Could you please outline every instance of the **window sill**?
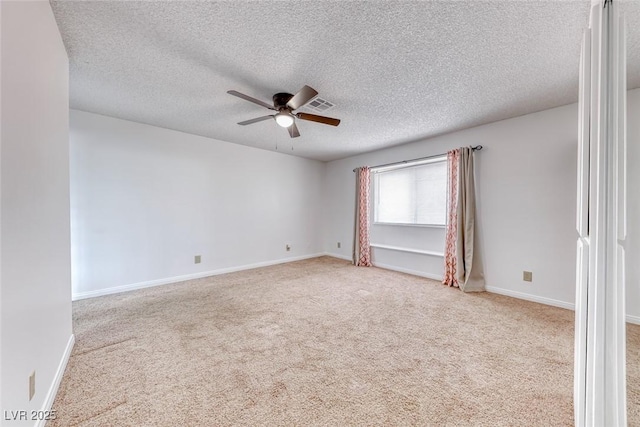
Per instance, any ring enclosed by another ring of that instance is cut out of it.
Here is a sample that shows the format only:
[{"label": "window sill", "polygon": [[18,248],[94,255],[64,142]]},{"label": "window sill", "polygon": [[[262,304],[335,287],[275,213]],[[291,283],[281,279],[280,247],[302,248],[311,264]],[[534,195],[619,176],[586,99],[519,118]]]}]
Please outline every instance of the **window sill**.
[{"label": "window sill", "polygon": [[431,228],[442,228],[442,229],[446,228],[446,225],[432,224],[420,224],[398,223],[391,223],[377,222],[373,222],[372,225],[392,226],[407,227]]},{"label": "window sill", "polygon": [[398,251],[426,255],[438,257],[444,257],[444,253],[432,251],[421,250],[409,248],[394,246],[381,244],[371,243],[370,246],[375,248]]}]

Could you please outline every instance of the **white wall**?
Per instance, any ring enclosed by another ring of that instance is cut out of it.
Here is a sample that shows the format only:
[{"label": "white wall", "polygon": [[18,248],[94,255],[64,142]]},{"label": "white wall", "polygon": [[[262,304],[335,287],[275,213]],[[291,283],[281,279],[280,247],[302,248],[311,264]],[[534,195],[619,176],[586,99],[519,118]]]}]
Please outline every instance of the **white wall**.
[{"label": "white wall", "polygon": [[[323,252],[320,228],[324,163],[80,111],[72,110],[70,134],[71,154],[71,202],[73,278],[74,297],[79,298],[253,266],[312,256]],[[202,255],[202,264],[194,264],[194,255]],[[285,244],[291,244],[291,252],[285,250]]]},{"label": "white wall", "polygon": [[[574,296],[575,242],[574,225],[576,172],[577,108],[571,105],[490,124],[410,144],[331,162],[327,166],[326,184],[327,188],[325,246],[329,252],[348,257],[351,252],[354,200],[352,168],[362,165],[374,165],[444,153],[455,147],[481,144],[485,148],[476,154],[476,171],[478,202],[478,220],[487,284],[490,289],[514,295],[527,294],[543,301],[562,305],[572,303]],[[442,277],[442,258],[374,249],[374,262],[431,277]],[[443,252],[443,229],[411,228],[397,228],[401,234],[393,240],[387,235],[385,244]],[[532,271],[534,280],[531,284],[522,280],[522,270]],[[340,250],[336,248],[336,241],[349,242]],[[372,242],[378,243],[379,235],[372,233]]]},{"label": "white wall", "polygon": [[[2,89],[0,154],[1,212],[0,232],[1,240],[0,312],[1,328],[1,361],[2,419],[7,417],[4,411],[40,410],[51,404],[72,344],[69,215],[68,86],[68,59],[48,1],[31,2],[0,2],[2,52],[1,85]],[[36,392],[32,401],[28,400],[28,376],[36,370]],[[34,425],[35,421],[13,422],[3,420],[6,425]]]},{"label": "white wall", "polygon": [[[442,279],[442,269],[444,249],[445,227],[397,226],[385,224],[376,224],[371,221],[371,242],[385,247],[372,247],[372,259],[377,266],[384,267],[432,278],[438,280]],[[401,247],[426,252],[430,254],[399,251],[388,247]]]},{"label": "white wall", "polygon": [[628,92],[627,131],[628,163],[627,161],[628,180],[627,195],[628,203],[626,255],[627,275],[626,301],[627,315],[633,317],[632,321],[640,324],[640,204],[640,193],[638,189],[640,181],[640,88]]},{"label": "white wall", "polygon": [[[365,165],[371,166],[443,153],[458,146],[483,145],[484,149],[476,154],[476,174],[479,235],[488,290],[569,308],[573,306],[575,298],[575,223],[577,132],[577,103],[461,131],[430,139],[327,163],[325,198],[325,249],[339,257],[351,258],[354,202],[354,167]],[[640,132],[640,88],[629,92],[628,130],[629,158],[629,220],[627,309],[631,320],[640,322],[640,229],[640,194],[635,190],[640,178]],[[443,231],[439,229],[397,227],[397,232],[382,231],[372,225],[372,242],[423,250],[443,251]],[[431,277],[443,277],[442,258],[373,248],[374,264]],[[533,271],[533,283],[522,281],[522,270]],[[342,249],[337,248],[337,241],[342,242]]]}]

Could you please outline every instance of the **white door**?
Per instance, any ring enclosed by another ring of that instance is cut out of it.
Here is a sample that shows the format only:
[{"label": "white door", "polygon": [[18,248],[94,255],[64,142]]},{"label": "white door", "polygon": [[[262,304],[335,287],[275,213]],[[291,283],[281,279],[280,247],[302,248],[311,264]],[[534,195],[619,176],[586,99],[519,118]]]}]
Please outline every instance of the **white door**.
[{"label": "white door", "polygon": [[576,333],[574,399],[576,426],[626,426],[626,392],[624,270],[624,244],[626,237],[626,137],[625,133],[626,101],[626,75],[624,22],[619,15],[617,2],[610,0],[594,0],[591,7],[590,26],[585,32],[582,49],[580,77],[577,221],[578,240],[577,247]]}]

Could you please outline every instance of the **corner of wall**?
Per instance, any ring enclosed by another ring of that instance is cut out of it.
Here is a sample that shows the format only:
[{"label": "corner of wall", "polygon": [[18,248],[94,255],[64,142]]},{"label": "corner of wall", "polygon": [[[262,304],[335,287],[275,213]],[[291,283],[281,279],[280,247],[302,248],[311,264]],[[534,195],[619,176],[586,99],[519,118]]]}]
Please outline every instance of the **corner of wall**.
[{"label": "corner of wall", "polygon": [[[72,333],[68,340],[67,344],[61,357],[56,370],[54,376],[44,400],[41,410],[42,413],[50,413],[56,409],[52,407],[67,366],[70,359],[75,342],[75,337]],[[37,420],[36,427],[44,427],[48,423],[46,419]]]}]

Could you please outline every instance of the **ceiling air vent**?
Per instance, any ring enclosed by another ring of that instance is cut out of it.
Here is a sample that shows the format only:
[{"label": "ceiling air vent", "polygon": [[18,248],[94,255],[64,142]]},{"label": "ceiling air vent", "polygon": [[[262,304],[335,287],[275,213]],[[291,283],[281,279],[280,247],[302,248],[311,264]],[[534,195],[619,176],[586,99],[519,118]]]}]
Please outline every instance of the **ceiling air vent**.
[{"label": "ceiling air vent", "polygon": [[319,97],[317,97],[303,107],[313,112],[322,113],[327,111],[335,106],[334,104],[326,100]]}]

